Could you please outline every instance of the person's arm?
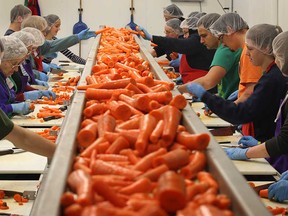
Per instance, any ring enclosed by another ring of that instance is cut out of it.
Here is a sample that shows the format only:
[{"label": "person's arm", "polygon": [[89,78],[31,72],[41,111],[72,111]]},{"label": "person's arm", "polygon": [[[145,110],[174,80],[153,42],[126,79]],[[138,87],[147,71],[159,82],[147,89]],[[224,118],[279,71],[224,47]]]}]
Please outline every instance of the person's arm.
[{"label": "person's arm", "polygon": [[170,51],[179,53],[184,54],[188,54],[193,55],[191,54],[196,54],[202,51],[204,45],[200,43],[200,38],[197,33],[190,36],[192,37],[186,38],[188,39],[170,38],[158,36],[154,36],[154,34],[152,38],[153,43],[157,44],[157,45],[162,47],[166,50],[170,50]]},{"label": "person's arm", "polygon": [[13,143],[17,148],[20,148],[33,153],[48,157],[50,159],[51,159],[54,153],[56,148],[56,144],[42,137],[34,132],[16,125],[15,124],[12,130],[4,139],[6,139]]},{"label": "person's arm", "polygon": [[78,43],[79,41],[79,39],[77,35],[73,35],[64,38],[52,40],[45,40],[44,44],[38,48],[40,55],[44,55],[49,53],[58,52],[74,45]]},{"label": "person's arm", "polygon": [[209,90],[216,86],[217,84],[221,82],[221,79],[225,76],[226,72],[226,71],[223,67],[219,66],[213,66],[205,76],[199,78],[194,80],[191,82],[185,84],[178,87],[178,90],[183,93],[185,92],[189,92],[187,90],[187,85],[190,83],[198,83],[202,85],[206,90]]},{"label": "person's arm", "polygon": [[246,153],[246,156],[249,158],[263,158],[270,157],[270,156],[267,151],[265,143],[263,143],[249,148],[248,149]]},{"label": "person's arm", "polygon": [[248,83],[244,86],[246,86],[245,90],[242,94],[235,102],[237,104],[241,102],[244,102],[245,101],[250,97],[254,90],[254,86],[255,88],[256,83]]},{"label": "person's arm", "polygon": [[60,52],[73,62],[79,64],[85,65],[86,64],[86,60],[73,53],[73,52],[68,49],[64,49],[66,50],[61,50]]}]

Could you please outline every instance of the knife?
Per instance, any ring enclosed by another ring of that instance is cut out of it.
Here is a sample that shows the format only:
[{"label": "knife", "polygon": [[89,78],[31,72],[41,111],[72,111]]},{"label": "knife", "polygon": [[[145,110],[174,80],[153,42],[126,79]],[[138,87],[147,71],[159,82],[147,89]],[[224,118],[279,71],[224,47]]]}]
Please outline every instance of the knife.
[{"label": "knife", "polygon": [[52,74],[66,73],[68,73],[68,71],[61,69],[56,69],[52,68],[50,72]]},{"label": "knife", "polygon": [[25,150],[17,148],[13,147],[15,148],[6,149],[2,150],[0,150],[0,155],[15,154],[25,152]]},{"label": "knife", "polygon": [[259,195],[260,190],[267,189],[268,189],[268,187],[274,183],[276,182],[271,182],[269,183],[260,185],[252,188],[255,192]]}]

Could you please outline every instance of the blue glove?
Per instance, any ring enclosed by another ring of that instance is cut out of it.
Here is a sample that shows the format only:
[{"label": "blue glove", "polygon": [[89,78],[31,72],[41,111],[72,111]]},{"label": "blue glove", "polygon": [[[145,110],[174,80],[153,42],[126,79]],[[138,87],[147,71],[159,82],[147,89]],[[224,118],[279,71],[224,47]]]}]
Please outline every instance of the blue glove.
[{"label": "blue glove", "polygon": [[283,202],[284,200],[288,200],[288,181],[286,180],[279,180],[279,181],[269,186],[268,191],[268,197],[271,201],[272,199],[279,202]]},{"label": "blue glove", "polygon": [[82,30],[81,32],[77,34],[79,40],[86,40],[92,37],[96,37],[96,35],[95,31],[89,31],[89,28]]},{"label": "blue glove", "polygon": [[49,64],[50,68],[57,69],[61,69],[61,66],[58,66],[58,65],[54,63],[51,63]]},{"label": "blue glove", "polygon": [[175,67],[179,67],[182,54],[178,54],[178,58],[174,60],[171,60],[169,64],[169,66]]},{"label": "blue glove", "polygon": [[39,78],[38,79],[42,81],[46,81],[47,82],[49,78],[45,73],[41,72],[39,72]]},{"label": "blue glove", "polygon": [[35,79],[36,84],[39,85],[47,87],[49,87],[49,85],[46,81],[42,81],[37,79]]},{"label": "blue glove", "polygon": [[13,110],[13,114],[14,113],[25,115],[28,114],[34,110],[30,110],[30,103],[28,102],[22,102],[20,103],[11,104]]},{"label": "blue glove", "polygon": [[279,180],[288,180],[288,170],[284,172],[281,174],[281,176]]},{"label": "blue glove", "polygon": [[183,83],[182,77],[181,76],[177,77],[177,78],[173,80],[176,84],[177,85],[182,85]]},{"label": "blue glove", "polygon": [[204,94],[206,91],[200,84],[196,83],[191,83],[186,86],[188,92],[196,96],[201,99]]},{"label": "blue glove", "polygon": [[148,31],[142,27],[140,26],[138,26],[138,30],[142,31],[145,35],[145,39],[144,37],[145,40],[150,40],[151,42],[152,38],[152,35],[148,33]]},{"label": "blue glove", "polygon": [[258,145],[258,140],[257,140],[251,136],[243,136],[243,138],[242,136],[238,142],[239,145],[243,144],[241,145],[244,147],[252,147]]},{"label": "blue glove", "polygon": [[24,99],[27,100],[36,100],[42,97],[42,95],[40,91],[38,90],[34,90],[32,91],[25,92],[23,93],[24,95]]},{"label": "blue glove", "polygon": [[54,101],[56,99],[56,95],[53,91],[49,90],[40,90],[41,96],[42,98],[44,96],[49,98],[52,97]]},{"label": "blue glove", "polygon": [[43,72],[47,73],[50,72],[51,68],[50,68],[49,64],[42,62],[43,70]]},{"label": "blue glove", "polygon": [[237,100],[238,96],[238,90],[235,91],[229,95],[230,96],[226,99],[232,101],[233,101]]},{"label": "blue glove", "polygon": [[233,160],[246,160],[248,159],[246,155],[246,153],[248,150],[248,148],[244,149],[240,148],[224,148],[224,150],[229,158]]}]

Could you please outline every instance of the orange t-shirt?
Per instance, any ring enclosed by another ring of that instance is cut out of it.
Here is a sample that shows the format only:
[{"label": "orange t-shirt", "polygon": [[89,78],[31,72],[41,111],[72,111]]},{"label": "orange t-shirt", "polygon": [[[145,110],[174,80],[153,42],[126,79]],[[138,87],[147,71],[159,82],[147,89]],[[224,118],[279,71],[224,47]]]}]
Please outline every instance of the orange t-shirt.
[{"label": "orange t-shirt", "polygon": [[259,66],[254,66],[251,62],[249,58],[246,54],[247,48],[248,47],[244,46],[240,57],[239,76],[240,77],[239,88],[238,87],[239,91],[238,96],[239,98],[243,93],[245,90],[245,84],[248,83],[257,83],[260,78],[262,75],[262,68]]}]

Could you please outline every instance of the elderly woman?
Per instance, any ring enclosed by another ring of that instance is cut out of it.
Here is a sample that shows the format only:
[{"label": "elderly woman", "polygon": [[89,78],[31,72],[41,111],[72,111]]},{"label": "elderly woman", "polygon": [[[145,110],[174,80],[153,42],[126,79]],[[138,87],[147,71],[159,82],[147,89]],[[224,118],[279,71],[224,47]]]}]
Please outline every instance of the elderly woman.
[{"label": "elderly woman", "polygon": [[[45,38],[48,40],[53,40],[57,39],[57,34],[60,29],[61,25],[61,22],[60,17],[54,14],[51,14],[44,17],[47,22],[48,26],[48,27],[46,30],[46,34]],[[86,64],[86,60],[78,56],[72,52],[68,49],[65,49],[60,51],[61,53],[72,61],[79,64]],[[43,61],[44,63],[49,64],[50,67],[53,67],[53,64],[51,64],[51,61],[55,58],[57,57],[57,53],[53,53],[49,55],[45,55]]]},{"label": "elderly woman", "polygon": [[[16,97],[17,101],[32,100],[40,99],[40,98],[44,96],[49,98],[51,97],[55,100],[56,96],[54,92],[49,90],[37,90],[30,87],[27,82],[28,82],[29,74],[33,73],[33,72],[30,67],[30,72],[29,70],[24,69],[23,63],[29,64],[28,60],[24,59],[26,60],[19,66],[20,70],[19,70],[12,75],[10,80],[11,80],[15,83],[14,88],[15,92],[17,93]],[[20,39],[25,45],[29,53],[32,52],[33,48],[34,47],[36,43],[36,39],[35,38],[31,33],[23,31],[14,32],[14,33],[10,35]],[[19,83],[19,79],[20,77],[20,81]]]}]

